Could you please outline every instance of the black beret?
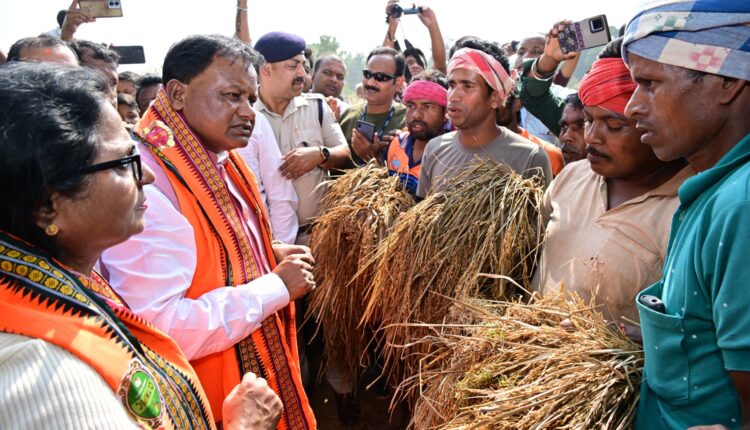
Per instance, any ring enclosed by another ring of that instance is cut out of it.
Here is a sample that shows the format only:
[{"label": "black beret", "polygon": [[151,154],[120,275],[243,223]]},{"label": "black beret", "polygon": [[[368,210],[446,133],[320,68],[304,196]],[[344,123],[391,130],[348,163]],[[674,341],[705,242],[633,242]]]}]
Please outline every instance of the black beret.
[{"label": "black beret", "polygon": [[274,63],[287,60],[297,55],[302,54],[306,46],[305,40],[298,36],[293,34],[282,32],[270,32],[259,38],[255,44],[254,49],[261,53],[268,63]]}]

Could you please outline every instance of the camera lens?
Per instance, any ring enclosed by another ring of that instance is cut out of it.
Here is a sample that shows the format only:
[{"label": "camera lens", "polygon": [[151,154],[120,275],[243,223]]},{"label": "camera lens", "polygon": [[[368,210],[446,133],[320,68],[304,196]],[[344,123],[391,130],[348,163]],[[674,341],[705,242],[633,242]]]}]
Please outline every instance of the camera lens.
[{"label": "camera lens", "polygon": [[604,30],[604,20],[601,18],[595,18],[590,21],[590,29],[592,33],[600,32]]},{"label": "camera lens", "polygon": [[401,17],[401,16],[403,12],[403,8],[399,5],[395,4],[391,7],[390,12],[390,16],[397,18]]}]

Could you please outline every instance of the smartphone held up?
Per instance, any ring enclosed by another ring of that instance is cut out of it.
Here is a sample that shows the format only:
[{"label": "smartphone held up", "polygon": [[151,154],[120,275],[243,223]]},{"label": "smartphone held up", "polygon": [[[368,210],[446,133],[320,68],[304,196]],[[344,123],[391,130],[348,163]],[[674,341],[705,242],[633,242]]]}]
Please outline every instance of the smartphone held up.
[{"label": "smartphone held up", "polygon": [[79,6],[81,11],[93,18],[122,17],[123,15],[122,4],[121,0],[79,0]]},{"label": "smartphone held up", "polygon": [[611,40],[611,36],[606,16],[603,14],[577,22],[574,22],[566,26],[564,30],[558,34],[558,37],[561,50],[564,54],[581,51],[593,47],[605,45]]}]

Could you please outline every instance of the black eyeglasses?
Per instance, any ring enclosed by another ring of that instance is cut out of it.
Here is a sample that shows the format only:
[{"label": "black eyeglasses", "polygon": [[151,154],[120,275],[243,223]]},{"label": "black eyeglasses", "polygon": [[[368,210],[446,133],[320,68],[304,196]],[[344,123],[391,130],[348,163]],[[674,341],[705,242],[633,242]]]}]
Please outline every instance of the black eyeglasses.
[{"label": "black eyeglasses", "polygon": [[377,82],[387,82],[396,78],[396,76],[381,72],[377,72],[373,73],[368,70],[362,70],[363,76],[366,79],[374,78]]},{"label": "black eyeglasses", "polygon": [[130,165],[134,176],[137,182],[142,182],[143,175],[140,154],[135,154],[119,159],[91,165],[80,169],[80,174],[83,175],[125,166]]}]

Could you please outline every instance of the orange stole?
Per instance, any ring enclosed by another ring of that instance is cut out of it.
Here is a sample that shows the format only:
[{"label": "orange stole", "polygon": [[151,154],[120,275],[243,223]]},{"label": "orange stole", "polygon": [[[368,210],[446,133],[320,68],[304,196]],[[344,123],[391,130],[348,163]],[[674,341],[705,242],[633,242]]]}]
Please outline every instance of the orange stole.
[{"label": "orange stole", "polygon": [[[105,313],[98,311],[79,311],[70,305],[77,305],[85,309],[101,309],[98,305],[66,284],[62,272],[42,258],[26,254],[23,258],[24,263],[13,263],[4,259],[0,283],[0,331],[22,335],[43,340],[66,350],[92,367],[116,393],[134,358],[139,357],[141,362],[151,362],[171,376],[169,381],[156,377],[164,398],[164,420],[161,429],[179,429],[188,427],[210,429],[215,428],[208,404],[197,377],[178,345],[169,337],[124,307],[113,307],[114,314],[138,341],[144,351],[144,356],[138,355],[124,345],[105,318],[96,317]],[[7,273],[27,273],[31,279],[37,278],[39,283],[49,286],[27,290]],[[104,295],[108,297],[117,296],[103,279],[99,278],[97,288],[107,290]],[[3,253],[12,254],[5,246],[0,246]],[[65,299],[54,298],[53,291]],[[55,275],[50,276],[44,275],[45,270]],[[174,370],[181,374],[175,375]]]},{"label": "orange stole", "polygon": [[[228,201],[219,201],[223,196],[213,197],[206,181],[198,177],[208,172],[196,172],[196,165],[190,160],[202,154],[186,154],[196,142],[190,142],[187,149],[179,145],[164,145],[160,133],[151,133],[154,122],[163,120],[174,133],[174,139],[178,142],[190,139],[197,139],[179,118],[171,118],[164,98],[158,99],[145,115],[136,127],[162,167],[175,192],[182,213],[194,229],[198,263],[192,283],[185,296],[194,299],[218,287],[243,284],[258,276],[254,261],[246,263],[247,251],[236,237],[237,229],[226,215]],[[221,408],[223,400],[246,372],[250,371],[266,379],[269,385],[280,397],[285,407],[278,428],[283,430],[316,429],[315,419],[302,385],[299,362],[296,346],[296,332],[293,302],[286,308],[263,321],[262,327],[232,348],[191,361],[206,391],[215,418],[221,422]],[[272,270],[275,266],[271,242],[270,225],[255,182],[254,176],[238,154],[231,152],[225,167],[229,178],[258,217],[264,245]],[[149,142],[149,136],[158,136],[157,142]],[[150,133],[140,133],[144,129]]]}]

